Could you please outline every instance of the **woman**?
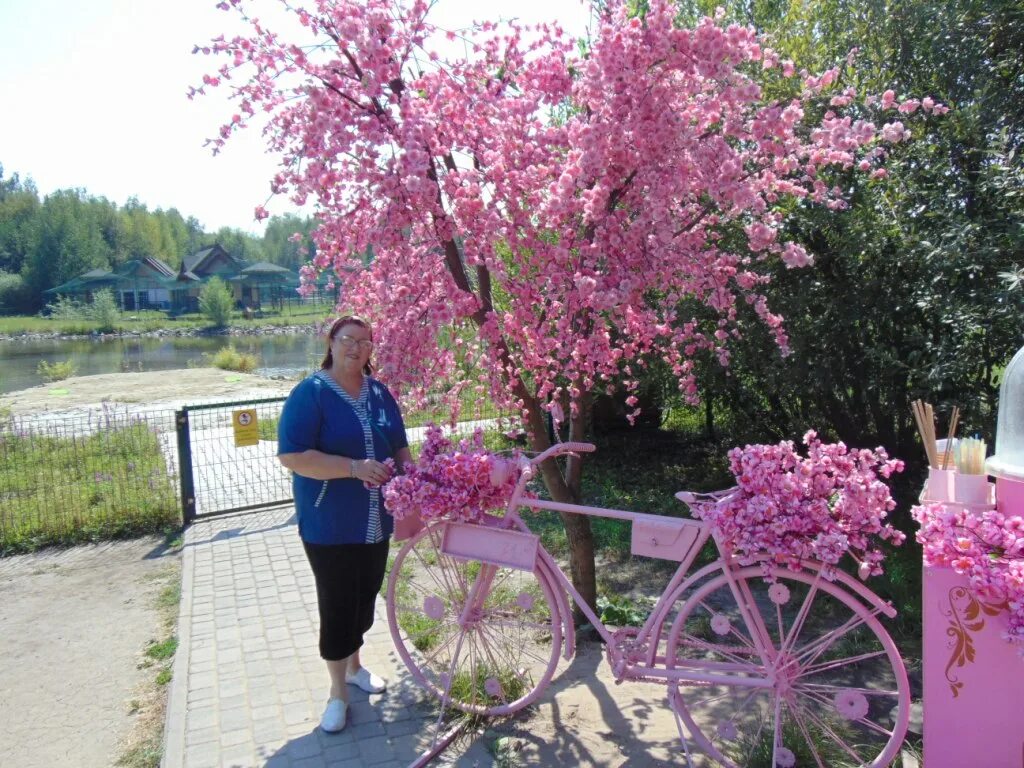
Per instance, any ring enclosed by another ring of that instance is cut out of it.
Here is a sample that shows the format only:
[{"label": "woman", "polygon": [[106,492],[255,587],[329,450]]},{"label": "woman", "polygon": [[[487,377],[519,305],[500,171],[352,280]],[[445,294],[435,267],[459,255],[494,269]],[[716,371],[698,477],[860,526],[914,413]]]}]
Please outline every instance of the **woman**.
[{"label": "woman", "polygon": [[392,475],[384,460],[393,459],[399,470],[411,457],[399,408],[387,388],[372,377],[369,359],[374,345],[369,324],[352,315],[335,320],[328,335],[328,348],[320,370],[297,385],[286,400],[279,424],[278,460],[294,473],[293,485],[300,535],[315,577],[320,621],[320,652],[328,667],[331,683],[328,703],[321,721],[322,730],[335,733],[345,727],[348,704],[347,684],[353,684],[370,693],[380,693],[386,683],[360,664],[359,652],[364,635],[373,623],[375,598],[383,581],[393,520],[384,510],[379,486]]}]

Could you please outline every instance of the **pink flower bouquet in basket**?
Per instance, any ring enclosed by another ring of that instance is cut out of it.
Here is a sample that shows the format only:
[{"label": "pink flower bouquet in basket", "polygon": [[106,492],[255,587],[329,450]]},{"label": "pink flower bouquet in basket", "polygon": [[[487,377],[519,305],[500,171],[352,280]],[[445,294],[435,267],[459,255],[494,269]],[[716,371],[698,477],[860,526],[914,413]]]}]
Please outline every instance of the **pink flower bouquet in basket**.
[{"label": "pink flower bouquet in basket", "polygon": [[445,437],[440,427],[429,425],[425,442],[416,463],[405,468],[405,474],[394,476],[382,489],[387,510],[398,520],[418,514],[424,522],[439,518],[476,522],[488,511],[506,508],[521,473],[518,461],[497,455],[484,447],[482,430],[477,429],[470,439],[463,439],[456,443]]},{"label": "pink flower bouquet in basket", "polygon": [[861,579],[882,573],[883,554],[878,539],[899,546],[906,536],[884,521],[895,505],[884,479],[903,469],[902,461],[890,459],[884,450],[849,449],[843,443],[823,444],[812,430],[803,435],[808,455],[801,457],[790,440],[774,445],[749,445],[729,451],[730,468],[737,480],[736,491],[717,501],[691,504],[695,514],[713,525],[720,544],[743,564],[750,564],[766,553],[775,564],[798,570],[804,560],[816,560],[833,567],[847,552],[858,561]]}]

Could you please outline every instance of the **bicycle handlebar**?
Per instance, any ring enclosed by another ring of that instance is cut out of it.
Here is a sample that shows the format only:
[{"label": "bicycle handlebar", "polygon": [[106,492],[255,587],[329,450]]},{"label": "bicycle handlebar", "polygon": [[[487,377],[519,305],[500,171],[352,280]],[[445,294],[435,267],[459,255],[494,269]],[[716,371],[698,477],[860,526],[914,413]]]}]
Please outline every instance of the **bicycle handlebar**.
[{"label": "bicycle handlebar", "polygon": [[581,442],[568,442],[555,444],[531,460],[530,464],[539,464],[550,457],[574,452],[585,453],[593,452],[597,449],[593,444]]}]

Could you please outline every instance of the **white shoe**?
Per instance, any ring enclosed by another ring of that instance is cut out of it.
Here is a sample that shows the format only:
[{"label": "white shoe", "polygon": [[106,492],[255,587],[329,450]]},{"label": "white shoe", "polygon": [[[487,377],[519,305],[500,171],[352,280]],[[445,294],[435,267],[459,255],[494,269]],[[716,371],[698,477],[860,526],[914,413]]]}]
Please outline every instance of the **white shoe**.
[{"label": "white shoe", "polygon": [[381,693],[385,690],[387,685],[384,680],[364,667],[361,667],[355,675],[350,675],[346,674],[346,682],[355,685],[364,691],[371,694]]},{"label": "white shoe", "polygon": [[321,719],[320,726],[323,731],[330,733],[337,733],[345,728],[347,716],[347,703],[341,699],[335,698],[330,698]]}]

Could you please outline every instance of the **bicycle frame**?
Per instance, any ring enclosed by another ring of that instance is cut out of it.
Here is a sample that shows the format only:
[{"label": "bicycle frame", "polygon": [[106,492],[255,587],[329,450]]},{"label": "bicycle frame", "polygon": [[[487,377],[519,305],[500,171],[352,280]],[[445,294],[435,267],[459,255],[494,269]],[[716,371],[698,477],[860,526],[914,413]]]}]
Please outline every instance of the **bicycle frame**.
[{"label": "bicycle frame", "polygon": [[[389,582],[389,618],[399,654],[424,686],[448,705],[473,713],[506,714],[532,703],[552,680],[560,653],[568,661],[576,651],[571,599],[605,642],[614,679],[665,683],[688,761],[688,734],[710,758],[735,768],[729,751],[748,705],[753,718],[746,736],[758,743],[766,721],[773,724],[771,748],[775,764],[794,754],[785,746],[794,736],[782,734],[784,709],[787,726],[797,728],[820,766],[808,727],[860,761],[859,752],[832,729],[829,716],[857,722],[869,738],[864,748],[878,751],[871,768],[888,765],[903,738],[909,714],[909,683],[897,648],[878,621],[879,614],[892,618],[897,611],[848,574],[815,561],[801,563],[800,572],[778,573],[778,582],[800,585],[784,622],[781,605],[790,602],[788,587],[764,584],[757,563],[773,565],[766,555],[751,561],[733,558],[708,523],[698,520],[528,498],[524,490],[543,460],[572,451],[592,451],[591,444],[559,444],[521,465],[522,473],[503,516],[487,515],[473,522],[437,521],[412,538],[397,557]],[[672,560],[679,563],[642,627],[610,630],[587,603],[521,515],[522,508],[624,520],[632,523],[632,553]],[[424,570],[423,586],[399,598],[401,562],[421,545],[458,563],[476,563],[479,569],[451,581],[442,560],[417,557],[412,575]],[[402,635],[395,607],[401,603],[402,616],[439,622],[417,632],[438,645],[427,657],[417,656],[412,634]],[[815,677],[842,669],[866,668],[877,663],[875,674],[887,684],[876,688]],[[822,655],[858,627],[870,643],[831,657]],[[507,625],[520,633],[504,651],[511,666],[502,666],[501,648],[491,651],[491,644]],[[838,610],[832,626],[812,618],[818,596]],[[690,573],[708,539],[714,539],[720,557]],[[524,680],[525,686],[505,699],[501,674]],[[542,594],[546,609],[532,618],[533,594]],[[870,718],[866,696],[882,698],[883,704]],[[719,701],[731,701],[734,710],[718,719]],[[455,677],[476,682],[453,693]],[[696,496],[680,492],[679,500],[693,506]],[[898,709],[890,731],[887,717]],[[717,692],[687,696],[711,687]],[[844,714],[864,705],[863,714]],[[707,496],[722,499],[729,491]]]},{"label": "bicycle frame", "polygon": [[[788,648],[774,649],[759,611],[749,611],[753,598],[745,584],[736,582],[733,572],[738,566],[726,556],[708,524],[698,520],[682,520],[683,525],[697,527],[697,535],[633,642],[634,647],[647,650],[640,653],[621,648],[610,631],[586,602],[554,559],[543,547],[538,547],[537,556],[555,585],[562,588],[555,592],[563,597],[567,593],[606,643],[616,678],[652,678],[712,683],[725,681],[758,687],[769,687],[774,683],[768,671],[778,654]],[[673,605],[686,590],[710,576],[720,570],[727,580],[760,659],[759,676],[751,677],[753,665],[736,663],[693,662],[694,671],[665,668],[665,658],[657,656],[663,626]],[[533,468],[548,457],[576,450],[594,450],[587,444],[560,444],[549,449],[526,465],[499,526],[505,528],[512,527],[529,534],[529,527],[519,514],[521,508],[626,520],[633,524],[664,523],[666,516],[529,498],[524,498],[525,487],[533,475]],[[892,618],[897,611],[865,587],[840,571],[836,571],[835,579],[873,608],[873,613],[882,613]],[[564,628],[564,658],[570,659],[574,652],[573,615],[565,599],[558,607]],[[691,574],[689,569],[709,539],[714,539],[721,557]],[[466,617],[477,600],[477,595],[486,595],[494,569],[488,568],[475,580],[466,609]],[[822,577],[820,564],[808,563],[805,568],[816,572],[815,586]],[[693,500],[690,494],[677,494],[681,501]]]}]

